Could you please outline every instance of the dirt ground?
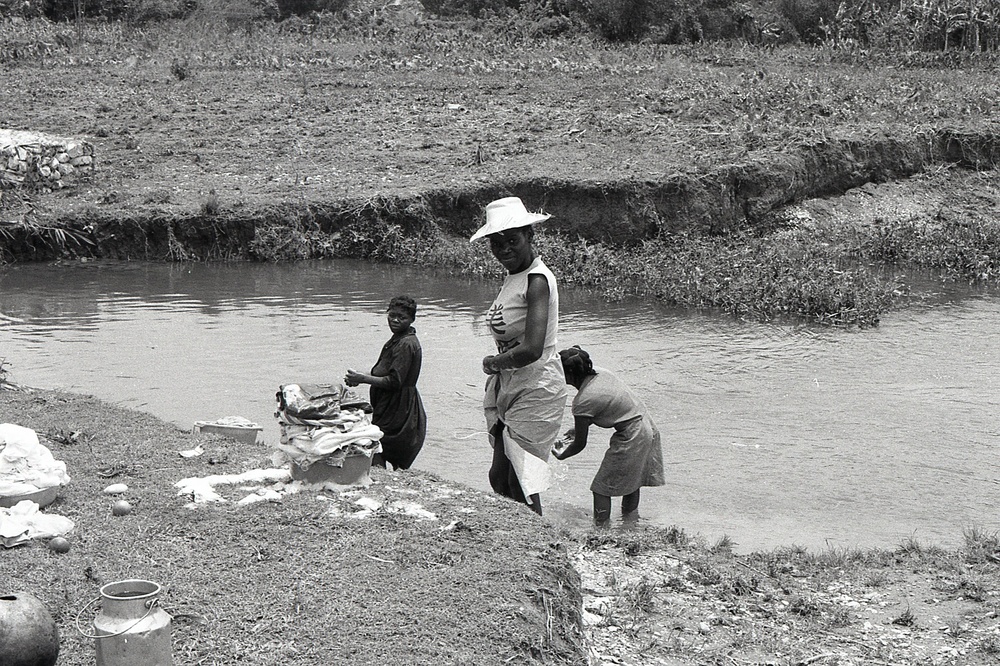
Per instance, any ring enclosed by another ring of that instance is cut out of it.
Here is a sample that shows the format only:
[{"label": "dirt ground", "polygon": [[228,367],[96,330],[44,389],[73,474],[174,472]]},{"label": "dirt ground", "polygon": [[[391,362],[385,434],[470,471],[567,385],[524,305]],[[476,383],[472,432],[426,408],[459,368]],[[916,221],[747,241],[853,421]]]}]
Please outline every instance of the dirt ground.
[{"label": "dirt ground", "polygon": [[821,566],[807,557],[781,556],[778,568],[767,566],[767,556],[705,557],[705,552],[668,547],[645,550],[627,535],[576,552],[573,561],[582,581],[584,621],[591,664],[635,666],[701,664],[834,664],[842,666],[939,664],[972,665],[994,664],[1000,656],[1000,610],[998,593],[1000,552],[992,552],[978,565],[962,564],[953,553],[930,556],[918,550],[898,553],[879,563],[876,558],[851,560],[849,554],[828,553]]},{"label": "dirt ground", "polygon": [[95,146],[96,172],[73,187],[26,199],[8,192],[5,217],[47,223],[66,219],[86,224],[107,247],[142,223],[201,223],[206,236],[227,221],[326,219],[389,207],[396,222],[420,219],[424,207],[445,231],[462,235],[475,228],[482,205],[497,195],[518,194],[531,206],[555,213],[551,226],[618,241],[635,240],[664,228],[714,228],[745,223],[776,207],[843,192],[865,184],[899,180],[948,162],[989,169],[1000,155],[993,109],[999,101],[994,69],[971,67],[955,77],[947,70],[899,68],[869,60],[858,66],[819,49],[760,50],[736,44],[678,48],[635,45],[612,48],[583,39],[525,41],[428,24],[390,28],[374,38],[328,37],[281,32],[203,34],[197,24],[133,35],[98,31],[66,48],[55,47],[43,57],[3,65],[4,127],[86,139]]}]

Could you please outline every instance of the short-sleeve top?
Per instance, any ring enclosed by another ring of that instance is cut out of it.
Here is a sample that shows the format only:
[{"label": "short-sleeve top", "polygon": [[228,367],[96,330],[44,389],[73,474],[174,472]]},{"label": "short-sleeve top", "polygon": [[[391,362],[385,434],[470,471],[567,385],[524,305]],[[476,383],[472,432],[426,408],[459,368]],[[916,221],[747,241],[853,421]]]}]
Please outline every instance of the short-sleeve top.
[{"label": "short-sleeve top", "polygon": [[595,425],[604,428],[612,428],[617,424],[645,415],[647,410],[644,404],[627,385],[609,371],[595,367],[596,374],[588,377],[583,383],[573,400],[572,407],[572,415],[590,418]]}]

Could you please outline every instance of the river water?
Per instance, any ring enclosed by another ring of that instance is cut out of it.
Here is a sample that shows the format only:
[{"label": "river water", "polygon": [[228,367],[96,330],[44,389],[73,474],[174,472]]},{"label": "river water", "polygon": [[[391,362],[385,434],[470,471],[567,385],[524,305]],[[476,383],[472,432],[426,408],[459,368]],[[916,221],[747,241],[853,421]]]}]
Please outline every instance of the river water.
[{"label": "river water", "polygon": [[[1000,441],[1000,298],[954,298],[889,314],[875,330],[847,331],[800,325],[747,323],[724,317],[679,312],[644,303],[610,304],[596,296],[562,289],[560,345],[581,344],[602,367],[613,370],[639,391],[663,433],[668,486],[643,490],[640,514],[648,523],[677,526],[712,543],[727,535],[741,552],[795,545],[811,548],[895,547],[906,540],[949,547],[961,544],[964,529],[1000,530],[1000,467],[996,450]],[[414,467],[484,490],[490,457],[480,409],[483,381],[479,360],[493,347],[481,317],[499,285],[408,268],[335,261],[292,264],[204,264],[92,263],[16,265],[0,269],[0,359],[6,359],[9,380],[28,385],[79,392],[153,414],[188,431],[195,421],[240,415],[264,426],[262,450],[278,438],[274,394],[281,383],[340,382],[347,367],[368,370],[389,334],[383,313],[389,297],[407,292],[420,303],[415,325],[425,353],[419,386],[429,417],[428,440]],[[587,450],[572,460],[554,463],[555,486],[542,496],[547,518],[558,524],[586,525],[591,511],[589,484],[602,456],[609,432],[594,430]]]}]

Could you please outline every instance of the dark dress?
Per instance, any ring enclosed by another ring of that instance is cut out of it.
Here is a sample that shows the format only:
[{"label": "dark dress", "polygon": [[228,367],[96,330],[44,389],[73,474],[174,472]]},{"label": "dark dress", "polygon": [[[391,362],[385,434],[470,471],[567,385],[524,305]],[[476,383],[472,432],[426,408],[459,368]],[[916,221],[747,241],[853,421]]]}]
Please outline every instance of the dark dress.
[{"label": "dark dress", "polygon": [[391,382],[390,389],[370,388],[370,400],[373,409],[372,422],[385,433],[381,440],[383,458],[397,469],[408,469],[422,448],[426,433],[426,414],[416,384],[421,370],[422,350],[414,328],[410,327],[407,331],[393,336],[383,347],[380,356],[370,374],[376,377],[389,377]]}]

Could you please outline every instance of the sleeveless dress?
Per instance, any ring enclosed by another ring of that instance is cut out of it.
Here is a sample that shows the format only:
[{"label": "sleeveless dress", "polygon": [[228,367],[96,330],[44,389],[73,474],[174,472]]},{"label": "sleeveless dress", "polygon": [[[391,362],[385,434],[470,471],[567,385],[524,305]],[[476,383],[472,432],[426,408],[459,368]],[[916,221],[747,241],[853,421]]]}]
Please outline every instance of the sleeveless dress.
[{"label": "sleeveless dress", "polygon": [[572,415],[589,418],[597,427],[614,429],[602,463],[592,482],[591,492],[611,497],[629,495],[643,486],[660,486],[665,484],[660,435],[644,404],[629,387],[611,372],[595,367],[596,374],[586,378],[573,400]]},{"label": "sleeveless dress", "polygon": [[371,370],[371,375],[378,377],[390,377],[390,389],[370,388],[370,401],[373,408],[372,422],[384,432],[381,441],[383,458],[397,469],[408,469],[422,448],[426,433],[426,415],[421,398],[416,386],[422,363],[422,349],[414,330],[412,327],[405,331],[393,336],[383,347],[378,360]]},{"label": "sleeveless dress", "polygon": [[503,438],[504,450],[514,469],[526,498],[549,488],[550,472],[547,462],[552,446],[558,437],[567,397],[565,377],[557,350],[558,310],[558,292],[555,277],[538,256],[527,269],[519,273],[507,275],[499,293],[485,316],[499,354],[519,345],[524,341],[527,312],[527,292],[529,275],[544,275],[549,285],[548,319],[542,355],[538,360],[522,368],[505,369],[487,378],[484,409],[491,445],[494,444],[493,429],[499,420],[504,424]]}]

